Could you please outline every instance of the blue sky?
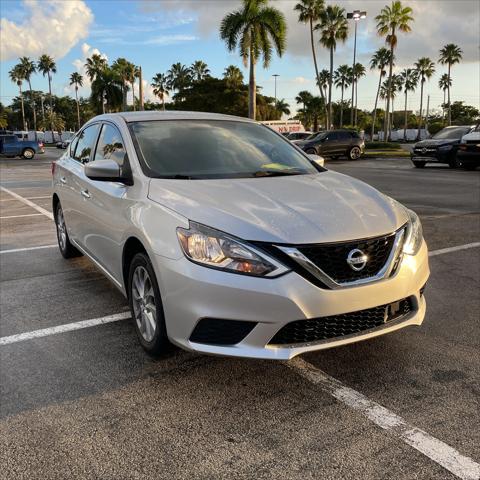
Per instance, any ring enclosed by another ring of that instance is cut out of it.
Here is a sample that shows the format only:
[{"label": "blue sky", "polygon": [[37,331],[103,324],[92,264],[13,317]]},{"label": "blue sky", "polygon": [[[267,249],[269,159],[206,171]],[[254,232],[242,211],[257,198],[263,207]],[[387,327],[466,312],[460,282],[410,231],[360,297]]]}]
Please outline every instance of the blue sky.
[{"label": "blue sky", "polygon": [[[69,93],[67,78],[74,71],[80,71],[86,57],[97,51],[106,55],[111,62],[118,57],[125,57],[143,68],[144,78],[148,81],[156,72],[165,72],[175,61],[189,65],[196,59],[206,61],[213,75],[220,76],[227,65],[234,64],[243,67],[237,53],[228,53],[218,34],[218,25],[225,13],[239,7],[239,0],[26,0],[2,0],[1,51],[1,102],[7,104],[17,92],[16,86],[9,81],[8,72],[20,54],[38,58],[39,52],[52,54],[57,62],[58,71],[54,78],[53,87],[54,93],[61,95]],[[479,107],[480,75],[479,46],[480,3],[475,0],[459,0],[455,2],[427,0],[413,0],[403,2],[413,8],[416,20],[411,35],[400,36],[397,57],[399,70],[412,64],[419,56],[429,56],[436,61],[441,45],[451,42],[459,44],[464,51],[465,61],[453,71],[453,100],[458,99]],[[268,70],[258,67],[257,77],[266,94],[273,96],[273,73],[281,74],[278,80],[278,96],[295,107],[294,98],[298,91],[304,89],[314,92],[313,69],[307,28],[296,21],[293,0],[277,0],[271,2],[286,14],[289,29],[287,53],[280,59],[275,58]],[[383,40],[376,35],[374,17],[385,3],[379,0],[362,0],[362,7],[368,11],[368,18],[358,25],[358,59],[366,65],[374,50],[383,45]],[[370,72],[359,84],[359,105],[363,108],[372,108],[378,75]],[[425,89],[431,96],[431,104],[434,109],[441,103],[443,96],[437,85],[439,76],[446,70],[437,64],[437,73]],[[353,34],[344,45],[340,45],[335,55],[335,65],[352,62]],[[318,55],[321,68],[328,68],[328,52],[318,45]],[[32,78],[33,88],[47,90],[47,82],[40,74]],[[347,0],[336,2],[348,11],[358,7],[358,2]],[[418,94],[413,94],[409,103],[411,108],[418,108]],[[82,92],[86,96],[89,90],[87,85]]]}]

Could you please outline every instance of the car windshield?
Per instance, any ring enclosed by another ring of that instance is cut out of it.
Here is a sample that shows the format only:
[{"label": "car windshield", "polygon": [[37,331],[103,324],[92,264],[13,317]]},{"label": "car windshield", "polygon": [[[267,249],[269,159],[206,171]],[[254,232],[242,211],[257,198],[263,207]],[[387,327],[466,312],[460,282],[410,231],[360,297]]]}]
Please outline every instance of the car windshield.
[{"label": "car windshield", "polygon": [[470,128],[468,127],[457,127],[453,128],[445,128],[440,131],[436,134],[432,136],[432,139],[458,139],[469,132]]},{"label": "car windshield", "polygon": [[234,121],[184,120],[159,120],[151,121],[131,122],[130,128],[136,143],[138,153],[146,174],[152,177],[161,178],[188,179],[234,178],[245,178],[271,176],[308,174],[320,172],[295,147],[267,127],[253,123]]},{"label": "car windshield", "polygon": [[325,132],[316,132],[308,136],[305,140],[312,140],[318,137],[319,138],[325,134]]}]

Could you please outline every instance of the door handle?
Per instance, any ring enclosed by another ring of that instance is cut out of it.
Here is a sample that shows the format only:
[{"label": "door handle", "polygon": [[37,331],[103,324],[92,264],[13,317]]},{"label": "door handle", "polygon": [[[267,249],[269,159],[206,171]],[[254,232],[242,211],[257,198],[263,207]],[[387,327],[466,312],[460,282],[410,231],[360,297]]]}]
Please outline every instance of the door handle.
[{"label": "door handle", "polygon": [[89,192],[87,191],[89,190],[82,190],[81,193],[82,196],[87,199],[91,198],[91,196]]},{"label": "door handle", "polygon": [[66,184],[67,182],[67,181],[65,177],[62,177],[61,176],[60,181],[62,184]]}]

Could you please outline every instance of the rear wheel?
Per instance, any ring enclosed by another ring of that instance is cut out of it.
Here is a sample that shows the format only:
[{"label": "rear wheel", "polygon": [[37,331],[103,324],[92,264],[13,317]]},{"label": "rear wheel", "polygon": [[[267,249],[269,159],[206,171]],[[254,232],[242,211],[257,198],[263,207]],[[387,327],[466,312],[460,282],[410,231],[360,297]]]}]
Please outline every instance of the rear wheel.
[{"label": "rear wheel", "polygon": [[455,158],[451,159],[450,159],[448,163],[449,167],[449,168],[454,169],[459,167],[460,166],[458,160]]},{"label": "rear wheel", "polygon": [[131,312],[138,338],[142,346],[149,354],[156,355],[160,355],[167,352],[169,345],[164,318],[163,309],[159,290],[154,270],[150,260],[145,253],[137,253],[134,257],[130,265],[128,288],[128,293]]},{"label": "rear wheel", "polygon": [[349,150],[348,154],[348,158],[351,160],[357,160],[361,155],[361,151],[360,147],[356,146],[354,146]]},{"label": "rear wheel", "polygon": [[55,220],[57,236],[58,243],[59,249],[63,257],[67,259],[74,257],[81,256],[81,252],[78,251],[70,242],[66,226],[62,208],[60,203],[58,203],[55,210]]},{"label": "rear wheel", "polygon": [[30,148],[26,148],[22,153],[23,158],[28,159],[33,159],[35,155],[35,151],[34,150]]},{"label": "rear wheel", "polygon": [[414,166],[417,168],[424,168],[426,164],[426,162],[422,161],[413,161]]}]

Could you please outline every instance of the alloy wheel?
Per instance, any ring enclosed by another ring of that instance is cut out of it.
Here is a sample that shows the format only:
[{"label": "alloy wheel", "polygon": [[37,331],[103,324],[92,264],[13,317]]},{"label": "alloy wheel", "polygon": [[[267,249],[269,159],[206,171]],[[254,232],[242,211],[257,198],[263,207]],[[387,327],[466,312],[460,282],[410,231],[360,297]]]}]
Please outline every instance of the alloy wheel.
[{"label": "alloy wheel", "polygon": [[142,266],[138,266],[133,273],[131,288],[132,301],[135,319],[139,331],[143,338],[147,342],[151,342],[154,338],[157,327],[157,316],[154,289],[150,276],[146,269]]},{"label": "alloy wheel", "polygon": [[56,218],[56,223],[58,240],[60,248],[63,252],[66,249],[67,237],[66,227],[64,219],[63,212],[61,207],[58,207]]},{"label": "alloy wheel", "polygon": [[359,158],[361,154],[360,148],[358,147],[353,147],[350,152],[350,158],[353,160],[355,160]]}]

